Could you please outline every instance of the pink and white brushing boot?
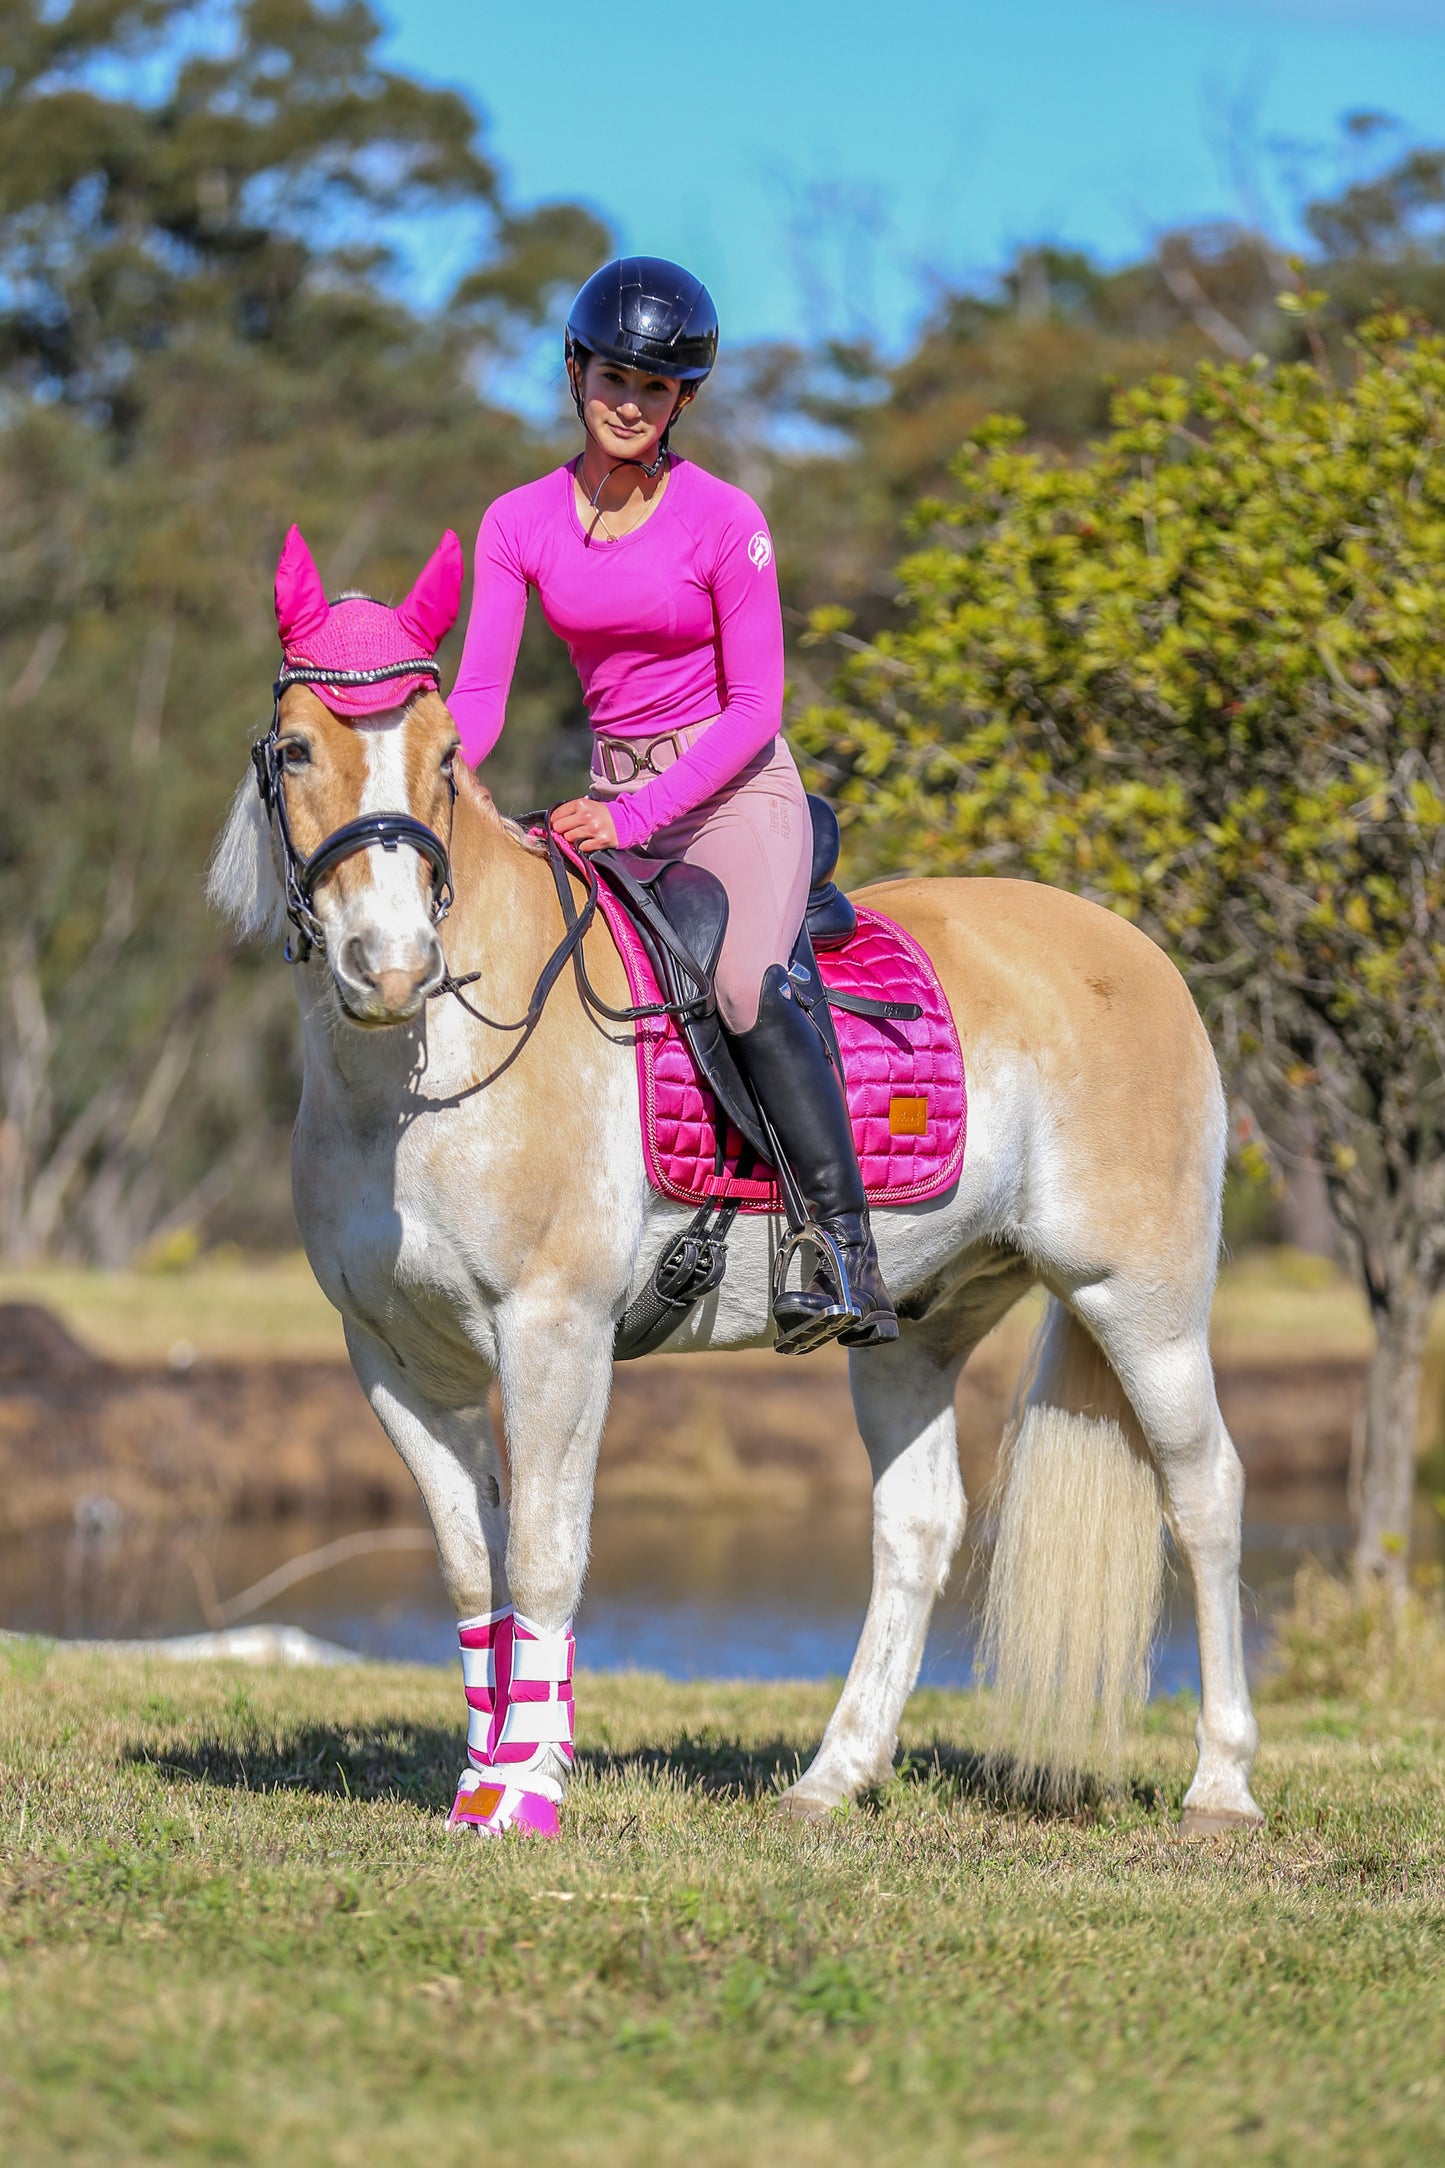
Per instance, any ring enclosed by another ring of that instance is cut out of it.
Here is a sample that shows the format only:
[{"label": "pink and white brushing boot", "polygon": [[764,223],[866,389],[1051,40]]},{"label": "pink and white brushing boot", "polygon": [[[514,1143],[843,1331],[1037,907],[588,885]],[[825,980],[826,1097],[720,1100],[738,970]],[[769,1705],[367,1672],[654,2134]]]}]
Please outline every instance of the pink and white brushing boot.
[{"label": "pink and white brushing boot", "polygon": [[499,1834],[511,1829],[551,1839],[559,1834],[558,1811],[573,1758],[574,1712],[572,1678],[575,1644],[570,1627],[549,1635],[510,1607],[460,1623],[459,1634],[466,1699],[469,1707],[468,1762],[447,1825]]}]

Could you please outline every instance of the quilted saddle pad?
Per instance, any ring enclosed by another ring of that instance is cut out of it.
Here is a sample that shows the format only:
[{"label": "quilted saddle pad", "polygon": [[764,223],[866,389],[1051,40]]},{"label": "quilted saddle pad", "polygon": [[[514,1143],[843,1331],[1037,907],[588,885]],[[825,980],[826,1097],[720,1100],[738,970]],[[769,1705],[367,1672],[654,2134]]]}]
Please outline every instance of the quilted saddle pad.
[{"label": "quilted saddle pad", "polygon": [[[950,1188],[960,1173],[965,1149],[967,1105],[963,1058],[951,1010],[929,958],[905,930],[879,912],[859,907],[857,931],[845,946],[824,952],[817,960],[824,985],[841,993],[918,1003],[922,1015],[914,1022],[885,1021],[833,1010],[857,1149],[869,1203],[896,1206],[924,1201]],[[718,1106],[671,1019],[641,1019],[634,1027],[644,1153],[649,1180],[660,1193],[687,1205],[735,1200],[745,1212],[778,1212],[782,1201],[767,1169],[737,1174],[746,1147],[728,1122],[719,1152]],[[649,957],[619,901],[604,885],[599,902],[626,969],[632,1006],[656,1003],[661,996]]]}]

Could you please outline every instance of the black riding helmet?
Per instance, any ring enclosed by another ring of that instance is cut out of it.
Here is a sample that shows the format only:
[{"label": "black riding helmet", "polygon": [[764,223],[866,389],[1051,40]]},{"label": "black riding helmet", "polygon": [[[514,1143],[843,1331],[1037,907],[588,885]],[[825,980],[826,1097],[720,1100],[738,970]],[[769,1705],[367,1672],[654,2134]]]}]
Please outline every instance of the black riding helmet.
[{"label": "black riding helmet", "polygon": [[702,282],[676,263],[653,257],[615,259],[593,274],[576,295],[566,323],[568,359],[578,350],[695,385],[705,379],[715,363],[719,333],[715,305]]},{"label": "black riding helmet", "polygon": [[577,294],[567,318],[565,352],[574,400],[580,418],[584,416],[579,373],[589,355],[597,355],[625,366],[679,379],[684,387],[673,420],[714,367],[719,337],[716,309],[704,284],[681,266],[656,256],[615,259],[594,273]]}]

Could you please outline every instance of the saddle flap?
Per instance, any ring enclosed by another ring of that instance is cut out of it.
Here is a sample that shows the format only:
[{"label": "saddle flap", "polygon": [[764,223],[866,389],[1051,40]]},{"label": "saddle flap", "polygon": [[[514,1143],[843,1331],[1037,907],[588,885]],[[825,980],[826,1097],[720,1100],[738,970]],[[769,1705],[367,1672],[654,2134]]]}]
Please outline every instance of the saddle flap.
[{"label": "saddle flap", "polygon": [[718,877],[703,867],[679,860],[667,863],[651,889],[655,900],[691,956],[695,958],[706,974],[703,992],[710,989],[728,923],[729,907],[726,890]]},{"label": "saddle flap", "polygon": [[741,1137],[759,1158],[766,1158],[767,1149],[757,1107],[733,1057],[711,998],[713,975],[727,925],[728,901],[722,882],[706,868],[670,860],[643,886],[609,851],[595,854],[594,863],[623,909],[642,944],[665,999],[684,1006],[706,998],[706,1009],[692,1008],[680,1021],[680,1030],[707,1085]]}]

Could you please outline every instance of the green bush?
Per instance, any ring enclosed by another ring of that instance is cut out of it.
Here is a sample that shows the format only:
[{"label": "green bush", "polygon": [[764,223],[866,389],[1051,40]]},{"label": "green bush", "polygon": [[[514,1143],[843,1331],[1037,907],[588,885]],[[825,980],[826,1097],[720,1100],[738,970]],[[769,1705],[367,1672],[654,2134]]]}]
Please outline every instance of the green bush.
[{"label": "green bush", "polygon": [[[793,735],[844,805],[853,847],[879,869],[1018,874],[1078,889],[1139,922],[1167,946],[1191,981],[1234,1086],[1317,1136],[1334,1209],[1352,1245],[1380,1338],[1369,1398],[1362,1565],[1402,1578],[1425,1319],[1445,1269],[1445,400],[1445,342],[1392,313],[1365,325],[1344,383],[1325,363],[1201,365],[1190,377],[1162,376],[1115,399],[1111,431],[1074,465],[1018,448],[1019,423],[997,417],[972,437],[955,463],[956,494],[917,507],[915,553],[900,567],[905,622],[848,657],[833,700],[802,715]],[[814,639],[841,631],[841,612],[818,612]]]}]

